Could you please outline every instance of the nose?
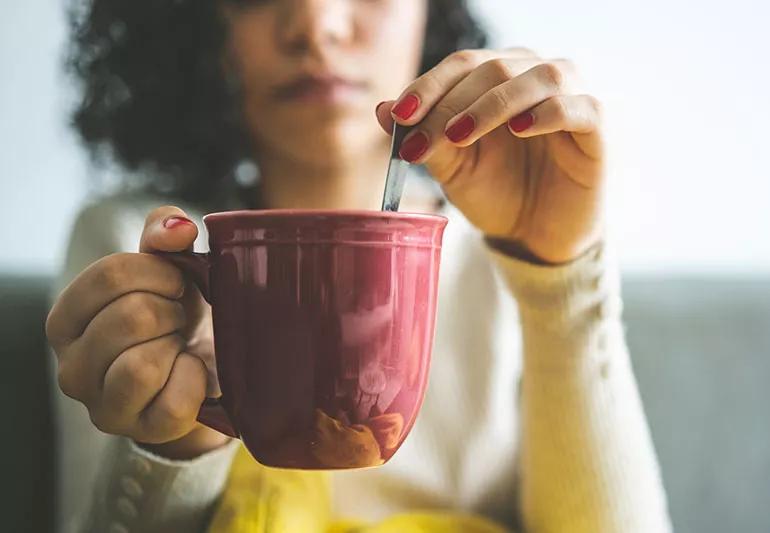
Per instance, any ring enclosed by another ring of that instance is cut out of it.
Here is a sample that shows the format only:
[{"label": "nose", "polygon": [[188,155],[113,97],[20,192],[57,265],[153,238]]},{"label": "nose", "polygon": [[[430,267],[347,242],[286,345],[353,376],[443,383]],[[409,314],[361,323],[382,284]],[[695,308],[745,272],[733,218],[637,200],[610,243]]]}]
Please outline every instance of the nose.
[{"label": "nose", "polygon": [[311,53],[322,54],[326,47],[344,44],[350,41],[354,33],[351,0],[285,0],[280,3],[282,7],[278,27],[279,38],[282,45],[291,52],[298,53]]}]

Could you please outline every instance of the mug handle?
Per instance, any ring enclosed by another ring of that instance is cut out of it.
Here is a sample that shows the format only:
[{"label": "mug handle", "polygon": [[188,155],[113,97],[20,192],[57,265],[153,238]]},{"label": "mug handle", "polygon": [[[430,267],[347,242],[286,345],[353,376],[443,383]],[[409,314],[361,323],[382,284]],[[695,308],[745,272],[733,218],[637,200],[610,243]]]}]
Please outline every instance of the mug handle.
[{"label": "mug handle", "polygon": [[[210,284],[210,269],[211,265],[209,253],[200,253],[188,251],[181,252],[155,252],[155,255],[168,260],[183,271],[183,272],[197,287],[206,301],[211,305]],[[239,438],[239,435],[221,403],[221,398],[206,398],[200,408],[197,419],[201,423],[230,437]]]}]

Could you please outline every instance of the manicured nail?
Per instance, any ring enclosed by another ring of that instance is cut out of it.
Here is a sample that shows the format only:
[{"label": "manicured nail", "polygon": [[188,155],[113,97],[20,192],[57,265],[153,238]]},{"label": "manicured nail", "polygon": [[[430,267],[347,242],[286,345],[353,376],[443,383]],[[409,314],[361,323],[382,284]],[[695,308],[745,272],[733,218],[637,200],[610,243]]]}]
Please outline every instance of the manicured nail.
[{"label": "manicured nail", "polygon": [[419,106],[420,102],[418,97],[414,94],[410,93],[397,102],[392,109],[392,114],[402,120],[407,120],[413,115]]},{"label": "manicured nail", "polygon": [[404,160],[408,162],[413,162],[417,160],[427,151],[429,144],[429,140],[426,134],[422,132],[418,132],[411,135],[403,141],[399,151],[399,156]]},{"label": "manicured nail", "polygon": [[179,226],[188,224],[189,225],[194,225],[194,223],[189,219],[185,217],[177,216],[171,216],[163,221],[163,226],[168,229],[172,229]]},{"label": "manicured nail", "polygon": [[534,122],[534,115],[529,112],[525,112],[509,120],[508,125],[511,130],[517,133],[521,132],[531,127]]},{"label": "manicured nail", "polygon": [[475,119],[470,115],[465,115],[449,127],[445,132],[446,137],[451,141],[455,143],[459,142],[467,138],[471,134],[475,127]]}]

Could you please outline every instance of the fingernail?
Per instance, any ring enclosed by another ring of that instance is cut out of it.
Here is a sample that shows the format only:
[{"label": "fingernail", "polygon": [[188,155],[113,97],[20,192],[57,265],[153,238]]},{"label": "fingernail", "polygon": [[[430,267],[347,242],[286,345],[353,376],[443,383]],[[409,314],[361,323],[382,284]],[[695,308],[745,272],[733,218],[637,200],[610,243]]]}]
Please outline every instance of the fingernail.
[{"label": "fingernail", "polygon": [[454,124],[445,131],[445,134],[450,141],[457,143],[467,138],[471,134],[475,127],[475,119],[470,115],[465,115],[454,123]]},{"label": "fingernail", "polygon": [[404,160],[408,162],[413,162],[417,160],[426,152],[429,145],[429,140],[426,134],[422,132],[418,132],[413,134],[403,141],[399,151],[399,156]]},{"label": "fingernail", "polygon": [[511,130],[517,133],[521,132],[531,127],[534,122],[534,115],[529,112],[525,112],[521,114],[514,117],[508,121],[508,125]]},{"label": "fingernail", "polygon": [[179,216],[172,216],[164,220],[163,226],[168,229],[172,229],[179,226],[187,224],[194,225],[194,223],[189,219],[185,217]]},{"label": "fingernail", "polygon": [[414,94],[410,93],[405,96],[396,103],[392,109],[392,114],[402,120],[407,120],[413,115],[419,106],[420,102],[418,97]]}]

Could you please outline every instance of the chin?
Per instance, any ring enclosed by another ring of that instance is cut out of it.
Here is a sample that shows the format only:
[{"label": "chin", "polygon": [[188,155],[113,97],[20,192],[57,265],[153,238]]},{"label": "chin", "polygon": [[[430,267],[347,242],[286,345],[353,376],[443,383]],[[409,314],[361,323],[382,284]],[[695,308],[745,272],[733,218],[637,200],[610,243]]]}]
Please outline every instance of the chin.
[{"label": "chin", "polygon": [[[315,165],[326,166],[348,161],[352,158],[361,157],[374,152],[378,147],[387,145],[387,136],[378,125],[372,113],[368,120],[347,118],[332,120],[323,120],[299,122],[288,122],[292,127],[270,132],[263,136],[266,145],[271,146],[289,156]],[[294,127],[294,124],[304,124],[301,128]]]}]

